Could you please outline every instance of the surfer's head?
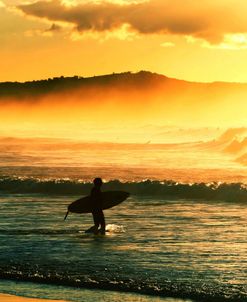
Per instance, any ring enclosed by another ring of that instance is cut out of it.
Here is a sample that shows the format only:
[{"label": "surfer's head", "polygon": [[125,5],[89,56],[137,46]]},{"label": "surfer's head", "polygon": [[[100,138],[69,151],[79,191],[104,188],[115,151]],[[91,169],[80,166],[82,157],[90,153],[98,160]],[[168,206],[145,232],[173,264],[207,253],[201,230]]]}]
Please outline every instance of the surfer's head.
[{"label": "surfer's head", "polygon": [[95,178],[93,182],[96,187],[100,187],[102,184],[103,183],[101,178]]}]

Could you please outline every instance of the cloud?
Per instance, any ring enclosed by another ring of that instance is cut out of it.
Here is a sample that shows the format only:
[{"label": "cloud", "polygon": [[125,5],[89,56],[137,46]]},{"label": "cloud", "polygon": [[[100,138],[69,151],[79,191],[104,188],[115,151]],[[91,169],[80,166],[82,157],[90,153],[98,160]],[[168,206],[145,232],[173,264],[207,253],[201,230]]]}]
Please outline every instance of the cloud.
[{"label": "cloud", "polygon": [[173,47],[176,45],[172,42],[165,42],[161,44],[161,46],[166,48]]},{"label": "cloud", "polygon": [[238,33],[234,34],[225,34],[223,40],[223,41],[218,44],[211,44],[206,41],[202,44],[203,47],[208,48],[213,48],[227,50],[236,50],[247,49],[247,34],[241,33]]},{"label": "cloud", "polygon": [[131,41],[137,38],[137,36],[134,32],[129,30],[129,28],[128,24],[124,24],[124,25],[120,27],[120,28],[113,31],[105,31],[103,36],[100,32],[96,32],[88,31],[84,32],[83,35],[79,32],[77,31],[73,31],[70,35],[71,40],[74,41],[78,41],[87,38],[97,39],[99,42],[103,42],[113,38],[116,38],[120,40],[125,40]]},{"label": "cloud", "polygon": [[52,31],[50,32],[59,31],[61,30],[61,26],[57,25],[58,24],[53,23],[49,29],[46,30],[48,31]]},{"label": "cloud", "polygon": [[[206,41],[211,45],[223,43],[225,38],[230,35],[247,33],[247,20],[245,14],[247,7],[247,2],[240,0],[204,0],[200,1],[188,0],[168,0],[130,1],[126,1],[124,5],[122,1],[105,1],[77,2],[53,0],[47,1],[42,0],[33,3],[17,6],[21,11],[28,15],[46,19],[52,22],[65,22],[73,25],[75,30],[79,33],[83,33],[88,31],[95,32],[104,32],[117,30],[127,25],[130,31],[145,35],[152,34],[168,34],[188,36]],[[236,45],[236,41],[233,41]]]},{"label": "cloud", "polygon": [[46,29],[41,29],[29,30],[25,31],[24,35],[27,37],[40,36],[52,37],[54,33],[58,33],[62,31],[62,27],[54,23],[48,28]]}]

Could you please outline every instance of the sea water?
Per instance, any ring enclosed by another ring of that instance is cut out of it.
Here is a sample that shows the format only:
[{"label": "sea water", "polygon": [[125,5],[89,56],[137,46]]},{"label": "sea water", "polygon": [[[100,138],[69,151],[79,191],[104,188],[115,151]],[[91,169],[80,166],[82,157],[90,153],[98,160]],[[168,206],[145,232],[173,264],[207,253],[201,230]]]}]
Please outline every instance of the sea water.
[{"label": "sea water", "polygon": [[[191,148],[183,147],[186,160],[181,160],[179,165],[171,164],[175,157],[171,147],[156,146],[153,150],[149,145],[150,152],[145,155],[139,150],[140,162],[137,166],[137,155],[131,162],[127,162],[123,154],[118,156],[113,152],[106,165],[101,164],[85,152],[81,160],[72,153],[70,163],[67,152],[61,153],[50,150],[52,156],[31,152],[4,150],[7,163],[2,155],[0,178],[0,275],[0,291],[19,295],[76,301],[187,301],[247,301],[247,236],[247,206],[246,172],[233,161],[223,157],[224,164],[207,166],[210,156],[203,153],[204,160],[196,166],[196,157],[191,155]],[[92,224],[91,214],[69,214],[67,221],[63,220],[68,205],[77,198],[89,194],[92,187],[92,180],[96,175],[104,178],[103,190],[126,190],[132,195],[124,202],[116,207],[105,211],[108,232],[104,236],[84,233]],[[145,158],[145,163],[156,156],[158,160],[151,165],[141,165]],[[214,164],[221,157],[220,153],[211,153]],[[87,167],[83,160],[87,161],[92,165]],[[165,167],[165,157],[170,164]],[[103,160],[107,163],[107,155]]]},{"label": "sea water", "polygon": [[[27,281],[68,286],[79,288],[91,288],[140,293],[163,297],[182,297],[213,301],[227,300],[238,301],[245,301],[247,297],[246,269],[247,257],[246,221],[247,211],[245,204],[234,202],[207,200],[182,199],[133,195],[127,200],[115,208],[105,211],[108,231],[105,236],[97,236],[83,232],[93,224],[91,214],[78,215],[70,214],[65,222],[63,218],[68,204],[79,196],[62,196],[39,194],[3,194],[0,198],[1,215],[0,228],[0,274],[2,279]],[[69,300],[81,301],[77,291],[77,295],[69,294]],[[63,298],[59,289],[55,298]]]}]

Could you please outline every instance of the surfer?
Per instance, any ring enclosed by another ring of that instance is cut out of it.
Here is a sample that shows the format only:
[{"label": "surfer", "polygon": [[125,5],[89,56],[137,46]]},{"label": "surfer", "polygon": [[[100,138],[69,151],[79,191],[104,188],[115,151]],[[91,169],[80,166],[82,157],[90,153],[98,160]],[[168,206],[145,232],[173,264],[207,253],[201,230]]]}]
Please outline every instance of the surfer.
[{"label": "surfer", "polygon": [[[102,200],[101,189],[102,183],[103,183],[101,178],[95,178],[93,182],[94,183],[94,187],[92,188],[91,193],[92,211],[93,218],[94,222],[94,226],[91,228],[93,229],[95,234],[97,234],[99,231],[101,234],[105,234],[105,219],[104,214],[102,208]],[[99,228],[100,226],[100,230]]]}]

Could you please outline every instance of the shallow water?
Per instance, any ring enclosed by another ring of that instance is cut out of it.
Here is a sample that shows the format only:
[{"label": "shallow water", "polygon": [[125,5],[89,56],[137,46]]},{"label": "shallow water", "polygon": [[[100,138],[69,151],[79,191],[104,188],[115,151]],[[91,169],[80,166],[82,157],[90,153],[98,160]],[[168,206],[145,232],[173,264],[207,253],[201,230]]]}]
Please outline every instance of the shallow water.
[{"label": "shallow water", "polygon": [[0,280],[0,292],[5,293],[10,293],[16,295],[35,298],[52,299],[56,300],[61,299],[64,301],[80,301],[93,302],[97,301],[108,302],[151,302],[149,301],[158,302],[192,302],[188,299],[181,299],[158,297],[151,296],[145,295],[141,295],[133,293],[128,293],[96,289],[92,289],[72,288],[64,286],[51,285],[34,283],[17,281],[19,282],[12,281]]},{"label": "shallow water", "polygon": [[63,219],[67,205],[78,196],[67,197],[40,195],[7,195],[0,196],[0,272],[2,279],[8,279],[41,282],[57,285],[126,291],[165,297],[193,298],[199,301],[207,300],[212,301],[245,301],[247,297],[246,267],[247,259],[246,219],[247,209],[245,205],[234,202],[230,203],[202,200],[172,200],[162,197],[153,198],[140,196],[132,196],[120,205],[105,212],[109,230],[105,236],[97,236],[83,233],[93,224],[91,214],[82,215],[70,214],[65,222]]}]

